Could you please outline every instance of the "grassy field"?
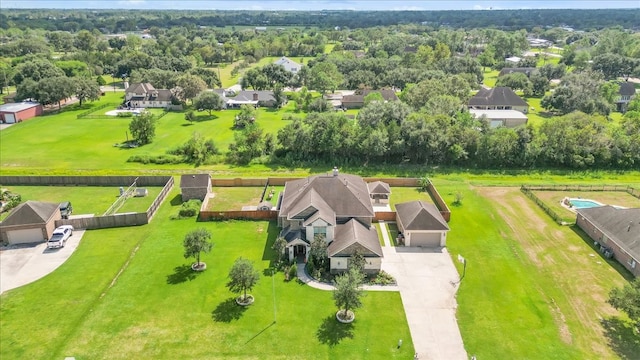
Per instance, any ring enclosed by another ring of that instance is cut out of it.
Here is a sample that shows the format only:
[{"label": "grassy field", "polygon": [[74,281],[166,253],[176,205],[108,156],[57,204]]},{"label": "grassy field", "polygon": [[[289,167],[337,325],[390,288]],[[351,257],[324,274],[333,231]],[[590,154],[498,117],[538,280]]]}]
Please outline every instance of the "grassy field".
[{"label": "grassy field", "polygon": [[[539,208],[516,188],[482,187],[466,187],[462,206],[454,208],[447,244],[451,255],[462,254],[467,260],[467,270],[458,295],[458,321],[467,351],[481,359],[513,358],[524,359],[600,359],[633,358],[632,354],[640,348],[620,346],[622,341],[616,339],[604,324],[605,319],[610,319],[618,313],[605,303],[609,289],[624,284],[626,273],[617,271],[622,267],[599,256],[598,252],[572,228],[555,225]],[[460,191],[458,184],[444,183],[437,185],[448,203],[454,201],[450,190]],[[628,335],[629,329],[622,326],[618,330]]]},{"label": "grassy field", "polygon": [[640,207],[640,200],[625,192],[612,192],[590,191],[533,191],[534,194],[559,215],[562,217],[562,220],[568,223],[573,223],[576,219],[576,214],[570,210],[560,205],[562,201],[565,197],[574,198],[581,198],[594,200],[603,204],[627,207]]},{"label": "grassy field", "polygon": [[226,211],[241,210],[243,206],[256,206],[260,203],[263,187],[216,187],[211,190],[215,196],[215,197],[209,201],[207,210],[222,210]]},{"label": "grassy field", "polygon": [[430,203],[434,203],[428,193],[423,191],[418,188],[404,187],[392,187],[389,202],[392,211],[395,211],[395,205],[399,203],[403,203],[409,201],[417,200],[421,200]]},{"label": "grassy field", "polygon": [[[102,215],[115,201],[119,196],[119,187],[71,186],[6,186],[10,191],[21,195],[22,201],[32,200],[57,203],[65,201],[71,201],[73,208],[73,214],[85,214]],[[162,188],[158,187],[146,187],[148,190],[148,196],[144,197],[135,197],[127,199],[123,206],[119,209],[118,213],[129,212],[142,212],[146,211]],[[131,184],[123,184],[125,189]]]},{"label": "grassy field", "polygon": [[[335,320],[336,309],[329,292],[314,289],[294,281],[285,282],[282,272],[271,276],[270,263],[273,256],[271,245],[279,231],[274,223],[233,221],[196,223],[192,220],[170,220],[170,214],[177,212],[179,201],[166,201],[150,226],[88,231],[78,249],[58,271],[32,284],[2,294],[0,305],[0,359],[46,359],[73,356],[77,359],[188,358],[229,359],[325,359],[410,358],[414,352],[399,294],[392,292],[369,292],[364,299],[364,307],[356,311],[357,320],[351,325],[340,325]],[[228,272],[234,260],[240,256],[250,259],[261,273],[259,283],[251,292],[257,301],[246,309],[235,306],[233,296],[225,287]],[[209,267],[204,273],[194,274],[188,267],[192,260],[183,259],[182,238],[196,227],[204,227],[212,232],[215,245],[212,252],[201,256]],[[398,337],[405,340],[402,349],[396,347]],[[40,336],[28,336],[34,332],[46,335],[46,341]],[[180,199],[176,189],[169,197]],[[386,311],[376,311],[382,305]]]}]

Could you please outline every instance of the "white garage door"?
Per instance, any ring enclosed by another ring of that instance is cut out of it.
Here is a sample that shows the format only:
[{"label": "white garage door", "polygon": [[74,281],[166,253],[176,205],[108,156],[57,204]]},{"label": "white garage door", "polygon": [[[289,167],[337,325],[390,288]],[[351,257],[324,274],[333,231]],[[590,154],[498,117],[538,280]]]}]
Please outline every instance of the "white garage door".
[{"label": "white garage door", "polygon": [[410,246],[415,247],[440,247],[440,240],[441,236],[440,233],[412,233],[410,240]]},{"label": "white garage door", "polygon": [[27,243],[40,242],[45,240],[43,234],[42,228],[35,228],[33,229],[12,230],[7,232],[8,239],[10,244],[18,244]]},{"label": "white garage door", "polygon": [[5,113],[4,115],[5,123],[15,123],[16,119],[15,118],[15,114],[11,113]]}]

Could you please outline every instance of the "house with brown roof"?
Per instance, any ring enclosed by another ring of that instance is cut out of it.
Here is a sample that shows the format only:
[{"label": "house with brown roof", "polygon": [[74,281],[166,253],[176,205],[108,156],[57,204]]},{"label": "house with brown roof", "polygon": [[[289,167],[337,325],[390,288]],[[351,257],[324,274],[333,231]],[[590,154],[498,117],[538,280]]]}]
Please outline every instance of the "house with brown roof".
[{"label": "house with brown roof", "polygon": [[628,105],[636,93],[635,87],[633,83],[627,82],[627,81],[619,83],[619,87],[618,96],[616,100],[616,105],[617,111],[622,113],[626,112]]},{"label": "house with brown roof", "polygon": [[445,219],[444,219],[435,205],[421,201],[411,201],[403,203],[396,204],[396,219],[399,231],[402,235],[401,239],[403,240],[405,246],[418,247],[442,247],[446,246],[446,238],[449,227]]},{"label": "house with brown roof", "polygon": [[183,202],[193,199],[203,200],[210,194],[212,190],[211,183],[211,178],[209,174],[186,174],[181,176],[180,184],[181,192],[181,197]]},{"label": "house with brown roof", "polygon": [[376,230],[372,225],[374,212],[367,183],[359,176],[339,173],[338,169],[334,168],[331,174],[317,175],[302,179],[288,181],[280,195],[279,205],[278,224],[282,229],[280,235],[288,242],[285,251],[290,261],[296,258],[307,260],[313,239],[320,236],[327,241],[331,272],[346,271],[350,257],[357,251],[366,259],[365,272],[375,272],[380,271],[382,251]]},{"label": "house with brown roof", "polygon": [[509,87],[494,87],[496,88],[488,89],[482,88],[469,100],[468,105],[469,109],[484,110],[516,110],[527,114],[528,104],[521,98]]},{"label": "house with brown roof", "polygon": [[577,209],[577,215],[576,224],[593,240],[595,245],[604,253],[613,257],[636,277],[640,276],[640,208],[621,209],[608,205],[598,207]]},{"label": "house with brown roof", "polygon": [[173,95],[170,90],[164,89],[155,89],[151,83],[134,83],[125,89],[125,105],[136,108],[166,108],[170,106]]},{"label": "house with brown roof", "polygon": [[4,221],[0,222],[0,241],[4,244],[20,244],[37,243],[47,241],[51,236],[55,228],[55,221],[62,218],[58,203],[51,203],[35,201],[30,200],[20,204],[13,209]]},{"label": "house with brown roof", "polygon": [[390,89],[372,90],[366,90],[358,90],[353,94],[344,96],[341,101],[342,103],[342,108],[347,109],[359,108],[363,107],[365,102],[364,100],[366,96],[372,93],[380,93],[385,102],[392,101],[398,101],[398,98],[394,90]]}]

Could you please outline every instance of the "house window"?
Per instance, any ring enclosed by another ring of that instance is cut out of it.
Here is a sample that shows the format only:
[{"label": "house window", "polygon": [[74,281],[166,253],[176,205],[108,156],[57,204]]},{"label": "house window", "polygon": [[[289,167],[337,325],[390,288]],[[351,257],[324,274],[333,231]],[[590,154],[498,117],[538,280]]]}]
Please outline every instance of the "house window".
[{"label": "house window", "polygon": [[627,263],[632,267],[630,268],[635,269],[636,265],[636,261],[633,259],[632,259]]},{"label": "house window", "polygon": [[326,226],[319,226],[313,228],[314,234],[314,239],[315,237],[315,236],[320,235],[324,236],[326,239],[327,231]]}]

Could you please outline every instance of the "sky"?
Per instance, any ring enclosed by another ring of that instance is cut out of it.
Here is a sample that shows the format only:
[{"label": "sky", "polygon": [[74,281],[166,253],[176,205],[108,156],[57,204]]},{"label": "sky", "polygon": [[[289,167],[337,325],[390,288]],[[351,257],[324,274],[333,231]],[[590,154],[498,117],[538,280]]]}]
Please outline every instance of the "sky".
[{"label": "sky", "polygon": [[354,0],[299,0],[295,1],[269,0],[256,1],[252,0],[232,0],[220,1],[198,0],[114,0],[110,1],[82,0],[0,0],[0,9],[17,8],[88,9],[150,9],[154,10],[171,9],[216,10],[354,10],[478,10],[501,9],[567,9],[640,8],[640,0],[584,0],[580,1],[546,0],[535,1],[527,0],[407,0],[402,1],[392,0],[370,0],[366,1]]}]

